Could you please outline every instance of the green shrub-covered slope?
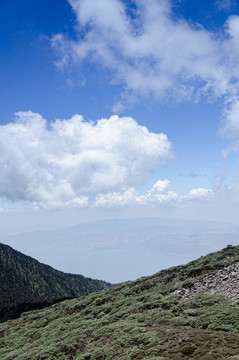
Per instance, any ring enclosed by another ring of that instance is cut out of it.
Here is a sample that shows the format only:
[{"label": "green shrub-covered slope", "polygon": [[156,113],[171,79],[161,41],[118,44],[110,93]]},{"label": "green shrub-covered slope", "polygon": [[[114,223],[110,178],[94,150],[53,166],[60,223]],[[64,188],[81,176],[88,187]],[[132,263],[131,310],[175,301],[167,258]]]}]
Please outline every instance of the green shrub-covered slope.
[{"label": "green shrub-covered slope", "polygon": [[119,359],[174,360],[188,359],[199,360],[234,360],[239,359],[239,305],[226,300],[220,295],[199,294],[190,299],[182,300],[175,290],[203,280],[204,277],[239,261],[239,247],[232,247],[201,258],[186,265],[164,270],[152,276],[117,285],[111,288],[76,299],[64,301],[47,308],[33,311],[22,314],[21,318],[1,324],[0,331],[0,359],[5,360],[101,360]]},{"label": "green shrub-covered slope", "polygon": [[103,281],[95,280],[79,275],[66,274],[56,270],[49,266],[42,264],[36,260],[17,251],[6,245],[0,243],[0,321],[6,320],[7,318],[16,317],[25,310],[42,307],[53,303],[63,299],[77,297],[101,290],[110,285]]}]

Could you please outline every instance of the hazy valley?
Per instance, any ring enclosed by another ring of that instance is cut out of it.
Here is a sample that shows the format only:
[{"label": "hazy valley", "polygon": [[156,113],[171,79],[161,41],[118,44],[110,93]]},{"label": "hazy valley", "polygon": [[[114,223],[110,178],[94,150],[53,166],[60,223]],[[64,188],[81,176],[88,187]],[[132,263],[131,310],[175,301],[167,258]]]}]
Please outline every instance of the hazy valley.
[{"label": "hazy valley", "polygon": [[79,224],[69,227],[63,227],[49,230],[30,232],[1,236],[0,241],[57,269],[67,272],[84,274],[89,277],[104,279],[112,283],[133,280],[142,276],[149,275],[167,267],[183,264],[211,251],[218,251],[228,244],[237,245],[238,241],[239,227],[230,223],[215,221],[194,221],[178,219],[138,218],[126,219],[115,219],[101,220]]}]

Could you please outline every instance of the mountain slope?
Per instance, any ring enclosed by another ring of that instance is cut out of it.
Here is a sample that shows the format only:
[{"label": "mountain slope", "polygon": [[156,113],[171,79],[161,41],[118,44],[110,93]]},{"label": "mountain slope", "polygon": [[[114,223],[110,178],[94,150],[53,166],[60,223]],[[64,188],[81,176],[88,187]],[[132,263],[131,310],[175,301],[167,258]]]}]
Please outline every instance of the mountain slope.
[{"label": "mountain slope", "polygon": [[79,275],[68,274],[58,271],[47,265],[42,264],[36,260],[17,251],[6,245],[0,243],[0,315],[2,318],[7,317],[16,316],[23,311],[29,309],[36,307],[41,307],[46,305],[63,299],[77,297],[81,295],[85,295],[95,291],[101,290],[110,285],[103,281],[95,280]]},{"label": "mountain slope", "polygon": [[[114,359],[127,360],[131,359],[166,360],[180,360],[190,358],[196,360],[234,360],[239,359],[239,320],[238,287],[237,276],[239,260],[239,247],[232,247],[208,255],[185,265],[167,269],[149,277],[142,278],[136,281],[120,284],[111,288],[76,299],[68,300],[39,311],[34,311],[23,314],[20,319],[8,321],[0,326],[0,358],[4,360],[64,360],[109,360]],[[232,276],[234,280],[234,292],[233,299],[229,298],[228,281]],[[185,290],[194,290],[198,288],[200,283],[203,291],[185,296]],[[223,273],[219,289],[217,294],[217,286],[219,275]]]}]

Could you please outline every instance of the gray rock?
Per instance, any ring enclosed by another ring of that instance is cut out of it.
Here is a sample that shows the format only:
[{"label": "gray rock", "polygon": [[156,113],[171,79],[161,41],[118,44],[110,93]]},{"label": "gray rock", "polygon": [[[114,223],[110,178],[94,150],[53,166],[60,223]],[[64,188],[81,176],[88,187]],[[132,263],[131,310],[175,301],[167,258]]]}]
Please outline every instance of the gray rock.
[{"label": "gray rock", "polygon": [[224,296],[225,299],[230,300],[234,303],[239,303],[239,261],[222,269],[204,278],[200,281],[196,282],[191,288],[187,289],[183,289],[175,291],[174,293],[180,295],[181,299],[189,299],[201,293],[212,294],[216,294]]}]

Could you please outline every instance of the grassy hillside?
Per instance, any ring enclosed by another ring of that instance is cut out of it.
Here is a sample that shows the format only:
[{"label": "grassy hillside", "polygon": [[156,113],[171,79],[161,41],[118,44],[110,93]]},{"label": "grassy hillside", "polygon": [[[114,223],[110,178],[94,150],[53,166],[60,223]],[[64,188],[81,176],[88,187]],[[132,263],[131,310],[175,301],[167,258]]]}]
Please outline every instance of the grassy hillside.
[{"label": "grassy hillside", "polygon": [[46,306],[46,305],[63,299],[77,297],[81,295],[86,295],[92,292],[101,290],[110,284],[103,281],[95,280],[79,275],[66,274],[56,270],[49,266],[42,264],[36,260],[17,251],[6,245],[0,243],[0,319],[3,320],[7,318],[15,317],[24,310]]},{"label": "grassy hillside", "polygon": [[[237,279],[239,258],[239,247],[232,247],[203,257],[186,265],[167,269],[149,277],[142,278],[136,281],[117,285],[111,288],[76,299],[64,301],[42,310],[34,311],[22,314],[21,318],[1,324],[0,331],[0,358],[4,360],[68,360],[104,360],[119,359],[178,360],[190,358],[196,360],[234,360],[239,359],[239,306],[236,301],[239,285],[234,289],[234,301],[230,300],[230,291],[225,290],[225,295],[217,294],[217,278],[223,275],[225,288],[228,289],[228,278]],[[185,298],[185,289],[197,289],[199,283],[214,293],[201,293]],[[224,292],[221,286],[219,293]]]}]

